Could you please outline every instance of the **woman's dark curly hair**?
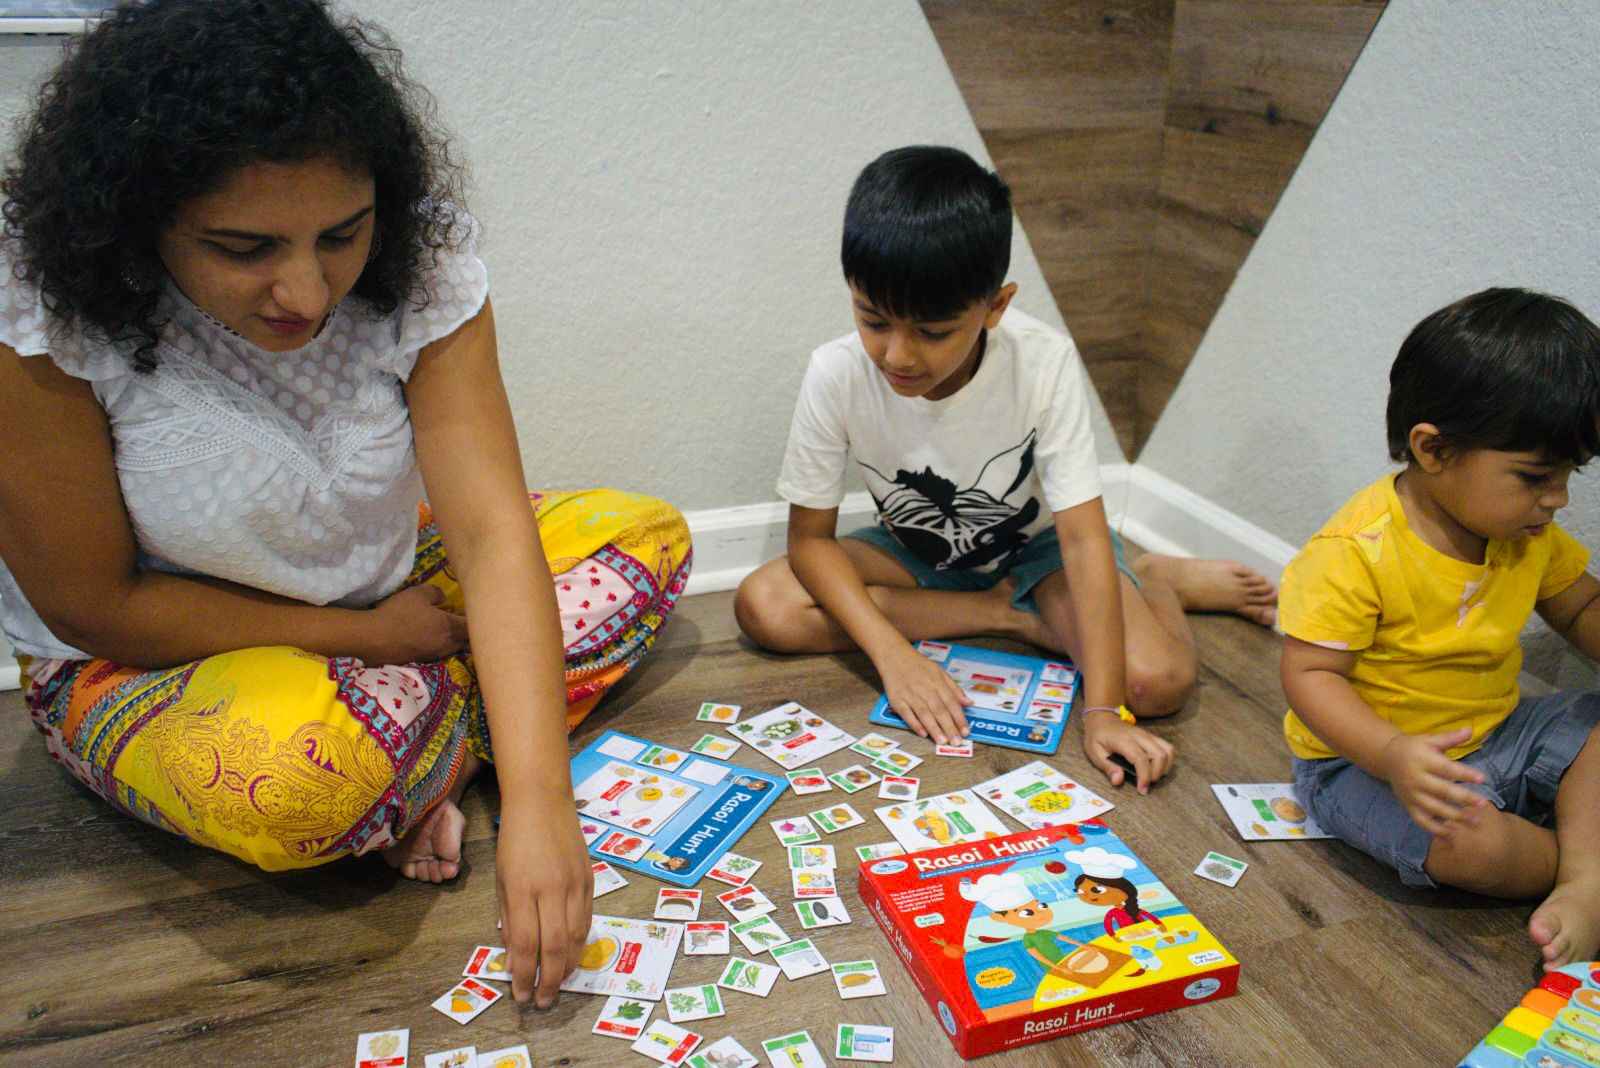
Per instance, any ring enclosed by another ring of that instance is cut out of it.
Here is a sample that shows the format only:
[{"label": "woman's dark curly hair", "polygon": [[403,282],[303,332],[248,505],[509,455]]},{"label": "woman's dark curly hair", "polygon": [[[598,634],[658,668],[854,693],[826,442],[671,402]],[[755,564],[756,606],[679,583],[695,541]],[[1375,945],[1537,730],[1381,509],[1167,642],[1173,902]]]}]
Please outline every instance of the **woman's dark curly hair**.
[{"label": "woman's dark curly hair", "polygon": [[220,187],[240,168],[259,161],[293,162],[326,156],[375,178],[375,250],[353,290],[380,315],[422,297],[420,283],[438,251],[461,240],[461,173],[434,118],[433,99],[402,74],[400,53],[385,33],[356,20],[335,24],[323,0],[149,0],[123,4],[69,48],[62,63],[42,87],[35,110],[21,121],[17,155],[0,180],[6,234],[14,240],[17,277],[36,285],[55,323],[125,346],[140,371],[156,367],[160,265],[155,242],[182,202]]}]

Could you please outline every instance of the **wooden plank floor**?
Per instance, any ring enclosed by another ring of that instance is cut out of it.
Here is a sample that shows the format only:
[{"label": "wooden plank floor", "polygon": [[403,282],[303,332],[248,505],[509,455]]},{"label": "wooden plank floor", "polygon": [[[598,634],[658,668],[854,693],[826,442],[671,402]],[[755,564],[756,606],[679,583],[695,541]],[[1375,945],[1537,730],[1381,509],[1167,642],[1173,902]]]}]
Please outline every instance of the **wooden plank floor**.
[{"label": "wooden plank floor", "polygon": [[[428,1007],[454,980],[474,943],[495,941],[491,783],[468,790],[465,873],[445,888],[398,881],[379,860],[347,861],[297,875],[268,876],[125,819],[77,788],[49,761],[14,692],[0,700],[0,1063],[35,1065],[350,1065],[358,1031],[411,1027],[413,1066],[427,1053],[474,1041],[482,1051],[527,1041],[541,1066],[648,1064],[618,1041],[589,1035],[600,999],[565,995],[553,1011],[521,1011],[507,999],[463,1029]],[[1522,928],[1529,910],[1461,895],[1415,893],[1361,855],[1333,842],[1242,844],[1211,797],[1208,783],[1286,779],[1274,637],[1228,618],[1198,618],[1204,677],[1190,709],[1155,729],[1179,745],[1175,774],[1147,798],[1119,790],[1108,821],[1243,962],[1239,997],[1038,1045],[984,1062],[1003,1065],[1451,1065],[1531,986],[1536,974]],[[703,732],[691,713],[704,698],[762,709],[792,697],[859,734],[877,690],[864,657],[775,658],[759,653],[737,638],[726,593],[686,600],[650,659],[579,731],[577,745],[610,726],[685,748]],[[818,945],[832,961],[874,956],[883,966],[890,996],[841,1003],[825,975],[781,985],[769,1001],[735,996],[727,1017],[704,1024],[710,1038],[731,1032],[753,1050],[762,1039],[803,1025],[828,1050],[838,1021],[895,1024],[901,1065],[960,1064],[854,893],[854,877],[841,879],[856,922],[818,932]],[[928,794],[970,784],[1023,762],[1023,755],[981,746],[974,761],[931,760],[918,770]],[[737,847],[768,864],[756,881],[791,919],[783,860],[772,836],[760,826]],[[1189,875],[1208,848],[1242,857],[1253,865],[1232,890]],[[657,884],[630,874],[631,886],[600,902],[606,913],[648,916]],[[1054,763],[1090,785],[1102,782],[1081,756],[1075,728]],[[712,981],[724,958],[679,958],[674,984]],[[870,821],[837,837],[843,848],[889,837]],[[774,816],[817,807],[786,794]],[[830,771],[851,761],[839,754],[824,763]]]}]

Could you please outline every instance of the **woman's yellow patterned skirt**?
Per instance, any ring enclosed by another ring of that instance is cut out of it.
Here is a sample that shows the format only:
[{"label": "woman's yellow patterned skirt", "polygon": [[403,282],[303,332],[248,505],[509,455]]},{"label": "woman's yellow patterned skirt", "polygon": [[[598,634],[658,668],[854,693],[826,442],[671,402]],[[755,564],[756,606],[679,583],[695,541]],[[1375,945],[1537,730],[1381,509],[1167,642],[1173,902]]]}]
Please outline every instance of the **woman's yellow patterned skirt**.
[{"label": "woman's yellow patterned skirt", "polygon": [[[431,663],[371,666],[350,658],[327,658],[287,646],[233,651],[170,669],[143,671],[104,661],[22,661],[27,704],[52,756],[104,800],[143,820],[271,871],[307,867],[391,845],[450,792],[468,752],[492,761],[492,747],[470,653]],[[693,557],[683,516],[661,500],[607,489],[530,495],[555,580],[565,645],[569,731],[646,654],[684,588]],[[432,584],[446,592],[446,608],[462,611],[461,595],[426,504],[420,508],[417,554],[407,585]]]}]

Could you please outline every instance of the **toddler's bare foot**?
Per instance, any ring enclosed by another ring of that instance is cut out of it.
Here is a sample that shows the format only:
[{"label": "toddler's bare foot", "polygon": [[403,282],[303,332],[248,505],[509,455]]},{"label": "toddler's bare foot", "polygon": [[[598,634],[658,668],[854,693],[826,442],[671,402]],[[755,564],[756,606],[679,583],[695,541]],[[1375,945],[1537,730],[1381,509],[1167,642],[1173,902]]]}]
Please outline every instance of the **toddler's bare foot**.
[{"label": "toddler's bare foot", "polygon": [[1558,885],[1529,918],[1529,934],[1540,948],[1546,970],[1551,970],[1572,962],[1594,960],[1600,951],[1600,876],[1592,880],[1569,880]]},{"label": "toddler's bare foot", "polygon": [[448,797],[439,802],[401,841],[383,852],[384,860],[408,878],[437,884],[455,878],[460,869],[461,846],[465,822],[464,816],[454,800]]},{"label": "toddler's bare foot", "polygon": [[1204,560],[1156,554],[1147,554],[1134,562],[1133,569],[1140,579],[1157,581],[1173,587],[1185,611],[1208,612],[1228,612],[1264,626],[1271,626],[1276,620],[1277,590],[1267,578],[1244,564],[1223,560]]}]

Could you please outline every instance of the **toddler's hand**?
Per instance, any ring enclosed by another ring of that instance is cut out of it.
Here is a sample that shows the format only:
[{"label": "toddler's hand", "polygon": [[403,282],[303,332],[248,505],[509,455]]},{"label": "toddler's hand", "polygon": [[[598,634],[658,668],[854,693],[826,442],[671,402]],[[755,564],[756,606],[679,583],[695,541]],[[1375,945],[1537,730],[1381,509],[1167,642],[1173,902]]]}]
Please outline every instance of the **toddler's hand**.
[{"label": "toddler's hand", "polygon": [[1125,771],[1111,759],[1113,754],[1120,755],[1133,765],[1136,772],[1136,788],[1140,794],[1147,794],[1150,786],[1166,774],[1175,759],[1175,748],[1168,742],[1133,724],[1127,723],[1111,712],[1099,711],[1086,714],[1083,723],[1083,748],[1088,759],[1105,774],[1113,786],[1121,786],[1125,778]]},{"label": "toddler's hand", "polygon": [[959,739],[971,732],[964,711],[967,699],[961,689],[943,669],[908,646],[887,662],[878,666],[890,707],[921,737],[932,735],[939,744]]},{"label": "toddler's hand", "polygon": [[1447,835],[1463,822],[1475,822],[1489,799],[1459,783],[1481,784],[1485,779],[1482,773],[1445,755],[1448,750],[1467,741],[1471,736],[1471,729],[1464,727],[1450,732],[1424,735],[1397,735],[1384,749],[1381,758],[1385,777],[1412,819],[1431,835]]},{"label": "toddler's hand", "polygon": [[437,587],[424,584],[402,589],[375,605],[368,614],[367,641],[354,654],[370,665],[401,664],[436,661],[459,652],[467,646],[468,632],[466,617],[441,607],[445,597]]}]

